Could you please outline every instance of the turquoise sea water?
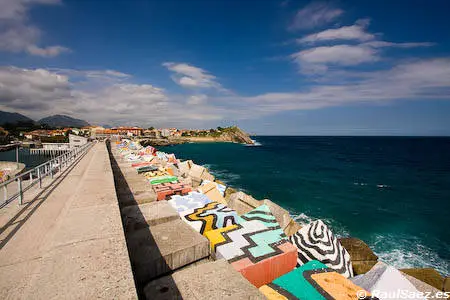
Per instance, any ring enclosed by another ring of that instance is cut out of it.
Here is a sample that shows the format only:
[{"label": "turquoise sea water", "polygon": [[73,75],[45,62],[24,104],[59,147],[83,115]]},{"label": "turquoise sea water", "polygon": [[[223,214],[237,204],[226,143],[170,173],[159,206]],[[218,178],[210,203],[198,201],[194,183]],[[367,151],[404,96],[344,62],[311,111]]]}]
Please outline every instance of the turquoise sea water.
[{"label": "turquoise sea water", "polygon": [[450,234],[449,230],[450,204],[450,138],[365,137],[255,137],[262,146],[252,147],[227,143],[187,144],[167,147],[162,150],[175,153],[179,158],[190,159],[209,168],[217,177],[232,186],[241,189],[259,199],[268,198],[289,210],[302,224],[321,217],[338,235],[359,237],[367,243],[381,259],[397,267],[433,267],[445,275],[450,275]]}]

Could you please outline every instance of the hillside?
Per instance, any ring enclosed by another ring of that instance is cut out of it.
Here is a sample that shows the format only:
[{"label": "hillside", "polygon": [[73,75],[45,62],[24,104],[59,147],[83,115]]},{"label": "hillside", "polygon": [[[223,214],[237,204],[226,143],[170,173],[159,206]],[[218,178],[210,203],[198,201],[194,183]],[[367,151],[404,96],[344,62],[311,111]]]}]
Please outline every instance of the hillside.
[{"label": "hillside", "polygon": [[25,123],[34,123],[34,120],[31,119],[23,115],[18,113],[14,113],[2,111],[0,111],[0,126],[6,124],[6,123],[15,124],[20,122]]},{"label": "hillside", "polygon": [[54,115],[39,120],[38,123],[43,125],[44,124],[45,124],[52,127],[81,127],[87,126],[91,125],[87,122],[83,120],[74,118],[64,115]]}]

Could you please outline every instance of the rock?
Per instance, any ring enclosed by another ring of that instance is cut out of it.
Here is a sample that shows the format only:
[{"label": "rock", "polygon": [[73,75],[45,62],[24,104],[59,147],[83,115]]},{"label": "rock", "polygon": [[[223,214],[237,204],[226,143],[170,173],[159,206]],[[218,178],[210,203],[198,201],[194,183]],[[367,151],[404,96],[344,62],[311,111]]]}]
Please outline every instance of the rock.
[{"label": "rock", "polygon": [[371,270],[374,265],[378,262],[378,258],[368,245],[361,240],[356,238],[352,238],[340,238],[339,241],[348,252],[352,261],[353,269],[355,275],[364,274],[370,270]]},{"label": "rock", "polygon": [[376,261],[379,259],[378,258],[366,243],[365,244],[362,240],[355,238],[340,238],[339,240],[344,247],[349,253],[352,260],[353,261]]},{"label": "rock", "polygon": [[232,268],[230,264],[223,260],[205,263],[194,267],[181,270],[176,272],[171,275],[156,280],[150,283],[145,287],[144,292],[147,299],[186,299],[190,300],[201,299],[226,299],[230,300],[235,299],[266,299],[263,295],[240,274]]},{"label": "rock", "polygon": [[270,209],[270,210],[275,217],[277,221],[280,225],[284,232],[287,236],[290,236],[294,234],[300,229],[301,229],[301,226],[293,220],[288,212],[284,209],[278,205],[267,199],[264,199],[262,202],[267,205]]},{"label": "rock", "polygon": [[378,261],[352,261],[352,263],[354,275],[359,275],[367,273],[369,271],[375,266]]},{"label": "rock", "polygon": [[407,274],[440,290],[442,290],[444,283],[444,279],[442,275],[440,275],[440,273],[435,270],[431,268],[412,268],[408,269],[401,269],[399,270]]},{"label": "rock", "polygon": [[244,214],[259,206],[263,204],[262,202],[253,198],[253,197],[242,192],[236,192],[238,193],[231,194],[229,197],[228,202],[228,206],[233,209],[240,215]]}]

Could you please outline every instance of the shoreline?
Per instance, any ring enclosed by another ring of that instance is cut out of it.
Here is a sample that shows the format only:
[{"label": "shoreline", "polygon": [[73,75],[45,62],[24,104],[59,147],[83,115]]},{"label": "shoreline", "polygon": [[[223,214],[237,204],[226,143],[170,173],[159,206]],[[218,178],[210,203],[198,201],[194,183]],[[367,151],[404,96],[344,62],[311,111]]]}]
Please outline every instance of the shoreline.
[{"label": "shoreline", "polygon": [[[257,200],[250,195],[246,194],[231,187],[226,187],[223,198],[228,206],[236,211],[240,215],[265,204],[270,203],[272,209],[278,212],[277,219],[288,237],[293,234],[302,227],[292,218],[288,211],[267,199]],[[339,238],[339,240],[350,253],[353,263],[353,268],[355,275],[364,274],[370,270],[377,262],[378,258],[369,247],[361,240],[351,237]],[[192,184],[193,190],[198,190],[205,179],[225,186],[225,183],[211,174],[209,170],[196,164],[190,160],[183,160],[185,161],[174,163],[163,163],[161,165],[172,166],[179,171],[184,168],[187,168],[187,176],[180,177],[180,182]],[[437,281],[444,281],[443,277],[434,270],[430,269],[427,270],[418,268],[406,269],[400,271],[412,275],[421,280],[431,282],[427,277],[434,273],[435,287]],[[190,173],[193,167],[199,174]]]}]

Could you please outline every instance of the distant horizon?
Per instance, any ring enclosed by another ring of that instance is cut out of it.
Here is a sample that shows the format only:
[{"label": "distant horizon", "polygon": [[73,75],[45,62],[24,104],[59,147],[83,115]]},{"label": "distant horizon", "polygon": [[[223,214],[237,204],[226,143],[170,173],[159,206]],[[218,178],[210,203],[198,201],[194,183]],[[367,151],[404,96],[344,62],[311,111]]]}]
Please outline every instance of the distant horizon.
[{"label": "distant horizon", "polygon": [[260,136],[265,137],[391,137],[420,138],[450,138],[450,135],[271,135],[259,134],[257,135],[249,134],[250,137],[256,137]]}]

